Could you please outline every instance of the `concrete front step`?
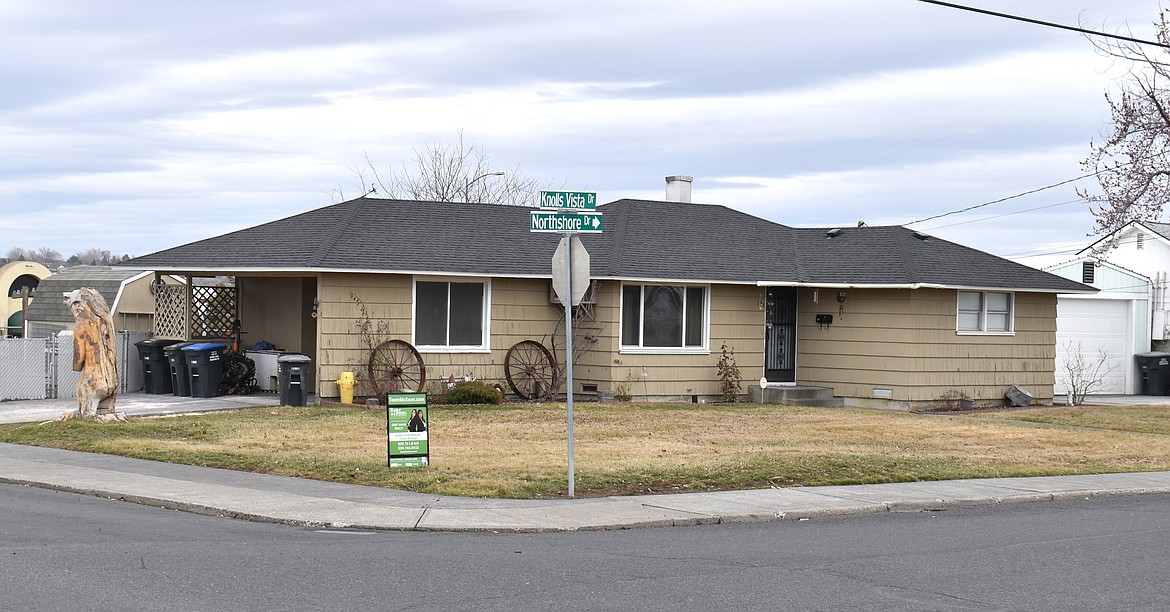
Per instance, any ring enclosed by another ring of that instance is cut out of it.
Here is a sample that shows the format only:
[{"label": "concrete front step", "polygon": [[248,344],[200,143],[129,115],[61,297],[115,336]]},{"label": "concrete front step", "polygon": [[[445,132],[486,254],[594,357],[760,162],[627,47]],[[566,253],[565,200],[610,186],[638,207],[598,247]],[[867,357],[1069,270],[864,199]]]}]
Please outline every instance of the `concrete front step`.
[{"label": "concrete front step", "polygon": [[776,402],[769,403],[778,403],[791,406],[814,407],[837,408],[845,406],[844,398],[830,398],[821,399],[792,399]]},{"label": "concrete front step", "polygon": [[834,398],[832,388],[805,386],[769,386],[765,390],[757,385],[748,387],[748,395],[749,401],[761,403],[776,403],[797,406],[832,407],[841,407],[845,404],[843,398]]}]

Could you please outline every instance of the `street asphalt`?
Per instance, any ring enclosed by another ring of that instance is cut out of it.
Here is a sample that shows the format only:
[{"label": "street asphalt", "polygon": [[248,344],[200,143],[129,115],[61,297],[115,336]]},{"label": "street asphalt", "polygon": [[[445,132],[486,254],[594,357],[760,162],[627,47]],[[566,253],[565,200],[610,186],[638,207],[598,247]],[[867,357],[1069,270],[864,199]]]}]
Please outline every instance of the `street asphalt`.
[{"label": "street asphalt", "polygon": [[[818,517],[940,510],[964,506],[1080,499],[1117,495],[1170,494],[1170,472],[1153,472],[1047,477],[1002,478],[845,486],[799,487],[718,492],[572,499],[516,500],[454,497],[182,465],[105,455],[0,443],[0,482],[54,489],[215,516],[324,528],[450,531],[570,531],[812,519]],[[274,393],[201,399],[133,393],[118,397],[118,410],[132,416],[160,416],[279,404]],[[0,422],[49,422],[76,408],[72,399],[0,402]],[[1170,398],[1111,396],[1091,398],[1097,404],[1170,403]]]}]

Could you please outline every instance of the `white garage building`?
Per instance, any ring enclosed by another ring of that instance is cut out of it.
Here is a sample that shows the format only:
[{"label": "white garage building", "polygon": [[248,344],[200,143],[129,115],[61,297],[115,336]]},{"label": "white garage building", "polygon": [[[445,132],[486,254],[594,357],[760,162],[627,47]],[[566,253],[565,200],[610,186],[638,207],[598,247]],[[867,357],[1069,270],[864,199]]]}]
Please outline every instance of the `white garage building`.
[{"label": "white garage building", "polygon": [[1101,387],[1092,391],[1097,394],[1141,394],[1141,377],[1133,355],[1150,351],[1151,341],[1150,291],[1152,282],[1147,277],[1112,264],[1090,258],[1082,258],[1047,268],[1051,273],[1098,288],[1100,293],[1085,295],[1059,295],[1058,300],[1055,398],[1068,394],[1067,386],[1069,356],[1079,351],[1089,364],[1095,364],[1103,352],[1108,355]]}]

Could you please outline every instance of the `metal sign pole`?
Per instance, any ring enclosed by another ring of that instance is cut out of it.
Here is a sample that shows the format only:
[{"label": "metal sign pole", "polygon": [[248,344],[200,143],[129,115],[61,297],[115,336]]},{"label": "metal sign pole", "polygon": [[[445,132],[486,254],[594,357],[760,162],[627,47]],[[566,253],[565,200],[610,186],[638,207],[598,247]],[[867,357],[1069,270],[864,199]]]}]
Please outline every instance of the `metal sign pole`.
[{"label": "metal sign pole", "polygon": [[572,318],[573,296],[572,273],[572,246],[573,234],[565,233],[566,247],[566,270],[567,294],[564,303],[565,307],[566,351],[567,416],[568,460],[568,494],[570,498],[575,496],[574,451],[573,412],[573,369]]}]

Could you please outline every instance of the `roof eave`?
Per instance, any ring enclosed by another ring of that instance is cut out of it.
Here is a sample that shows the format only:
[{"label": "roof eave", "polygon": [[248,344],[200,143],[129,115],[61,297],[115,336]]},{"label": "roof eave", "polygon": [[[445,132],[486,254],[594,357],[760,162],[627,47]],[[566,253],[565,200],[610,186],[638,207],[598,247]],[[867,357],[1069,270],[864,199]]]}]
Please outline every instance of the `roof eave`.
[{"label": "roof eave", "polygon": [[924,289],[958,290],[969,291],[1005,291],[1035,293],[1070,294],[1082,293],[1089,294],[1100,291],[1092,288],[1077,290],[1072,289],[1013,287],[977,286],[925,283],[830,283],[804,282],[769,281],[758,281],[756,285],[766,287],[771,286],[846,289],[907,289],[911,290]]}]

